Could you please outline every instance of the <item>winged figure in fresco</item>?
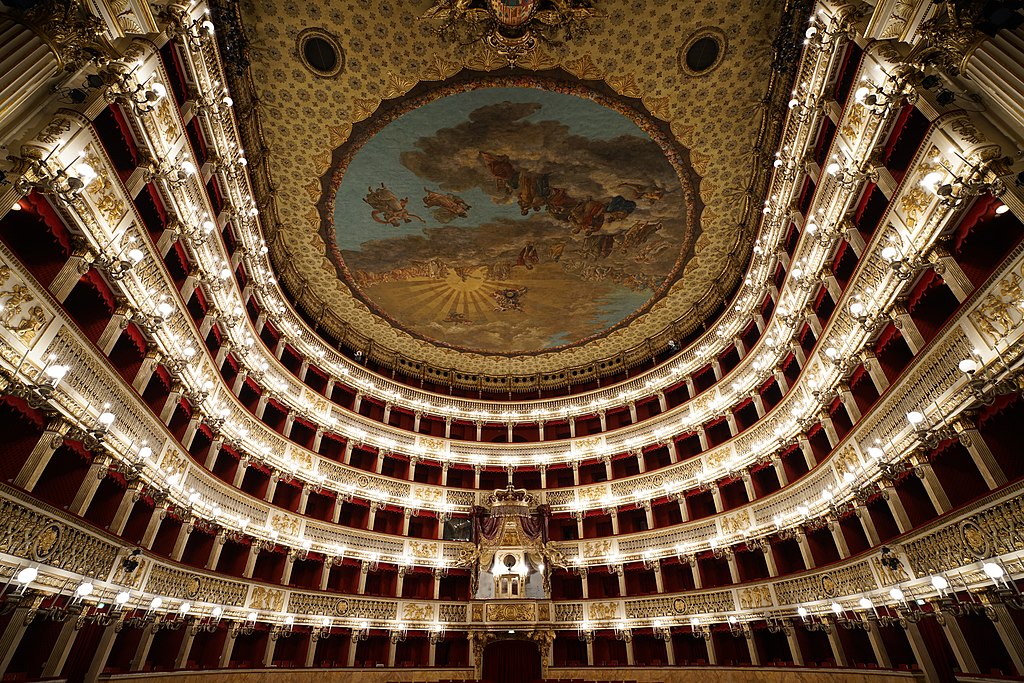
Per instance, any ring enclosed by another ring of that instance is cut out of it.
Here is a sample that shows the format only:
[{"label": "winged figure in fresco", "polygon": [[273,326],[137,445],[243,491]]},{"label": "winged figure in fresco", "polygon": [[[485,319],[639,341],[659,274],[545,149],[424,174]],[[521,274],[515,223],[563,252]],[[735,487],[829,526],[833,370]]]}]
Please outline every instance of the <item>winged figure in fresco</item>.
[{"label": "winged figure in fresco", "polygon": [[368,188],[368,195],[363,199],[372,209],[371,216],[373,220],[379,223],[398,227],[403,223],[409,223],[414,219],[425,222],[423,218],[409,212],[407,208],[408,198],[399,199],[382,181],[380,188]]},{"label": "winged figure in fresco", "polygon": [[457,218],[464,218],[468,216],[468,211],[471,207],[461,198],[454,194],[444,194],[424,188],[426,194],[423,198],[424,207],[438,209],[434,213],[435,217],[441,222],[446,223]]},{"label": "winged figure in fresco", "polygon": [[616,240],[625,251],[647,242],[650,237],[662,229],[663,225],[662,221],[636,221],[633,226],[616,236]]},{"label": "winged figure in fresco", "polygon": [[661,200],[666,193],[665,189],[657,185],[647,185],[630,182],[626,182],[621,184],[619,189],[625,189],[624,196],[635,201],[644,200],[655,202]]}]

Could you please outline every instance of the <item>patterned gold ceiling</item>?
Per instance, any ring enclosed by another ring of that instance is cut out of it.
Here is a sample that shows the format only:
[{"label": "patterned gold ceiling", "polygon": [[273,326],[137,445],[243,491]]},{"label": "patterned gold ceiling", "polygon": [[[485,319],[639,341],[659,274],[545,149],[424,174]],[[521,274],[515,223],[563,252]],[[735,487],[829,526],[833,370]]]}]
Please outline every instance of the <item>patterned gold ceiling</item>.
[{"label": "patterned gold ceiling", "polygon": [[[252,172],[278,278],[294,303],[323,328],[354,346],[366,348],[382,362],[450,369],[470,375],[531,376],[638,354],[702,324],[732,291],[747,260],[764,186],[764,160],[773,150],[772,133],[779,113],[766,101],[774,79],[772,46],[784,9],[782,1],[745,0],[682,2],[643,0],[602,0],[593,4],[602,15],[588,22],[589,32],[561,45],[542,44],[509,69],[507,60],[481,43],[460,46],[446,43],[422,16],[432,3],[379,0],[327,0],[305,3],[288,0],[243,0],[237,5],[248,46],[249,76],[234,86],[251,88],[257,115],[245,123]],[[526,75],[531,72],[560,73],[635,103],[636,108],[658,120],[688,154],[689,166],[698,177],[699,233],[688,261],[667,291],[624,324],[581,344],[530,354],[485,353],[434,342],[427,336],[412,333],[360,299],[340,277],[321,230],[323,206],[339,149],[393,101],[472,73],[489,76]],[[326,78],[308,67],[299,54],[303,38],[313,33],[335,41],[342,51],[336,73]],[[684,50],[703,34],[723,41],[724,57],[707,72],[693,76],[686,67]]]}]

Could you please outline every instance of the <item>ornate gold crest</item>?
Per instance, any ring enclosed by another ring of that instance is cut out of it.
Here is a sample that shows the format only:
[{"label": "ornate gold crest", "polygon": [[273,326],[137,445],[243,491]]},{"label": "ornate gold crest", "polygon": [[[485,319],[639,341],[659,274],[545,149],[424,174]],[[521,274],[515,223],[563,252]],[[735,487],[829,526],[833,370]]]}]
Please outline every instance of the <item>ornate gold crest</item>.
[{"label": "ornate gold crest", "polygon": [[826,574],[821,577],[821,586],[822,594],[827,597],[834,597],[837,593],[837,586],[835,581],[830,575]]},{"label": "ornate gold crest", "polygon": [[976,558],[981,559],[988,557],[989,553],[989,542],[982,530],[975,522],[967,520],[960,525],[960,535],[966,549]]},{"label": "ornate gold crest", "polygon": [[38,535],[35,540],[33,551],[36,559],[41,560],[47,558],[60,541],[61,529],[57,524],[51,524],[43,529]]},{"label": "ornate gold crest", "polygon": [[597,15],[588,0],[436,0],[434,4],[422,17],[439,23],[438,34],[444,39],[462,45],[481,42],[513,65],[521,58],[530,53],[542,42],[554,43],[571,39],[586,30],[586,22]]}]

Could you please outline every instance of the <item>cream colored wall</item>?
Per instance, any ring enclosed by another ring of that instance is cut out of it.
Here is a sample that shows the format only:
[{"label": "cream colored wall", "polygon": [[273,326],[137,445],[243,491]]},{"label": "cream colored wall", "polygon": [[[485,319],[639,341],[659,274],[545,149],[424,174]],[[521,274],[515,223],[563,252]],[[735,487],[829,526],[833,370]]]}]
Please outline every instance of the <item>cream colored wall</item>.
[{"label": "cream colored wall", "polygon": [[[705,683],[711,675],[719,683],[921,683],[922,675],[894,671],[830,670],[795,668],[779,668],[677,667],[668,668],[658,667],[602,667],[587,669],[551,668],[548,675],[549,680],[583,679],[589,681],[616,681],[629,680],[641,683]],[[100,680],[123,681],[157,680],[163,683],[394,683],[414,682],[431,683],[441,680],[469,680],[474,678],[473,669],[380,669],[223,671],[157,674],[153,673],[105,677]]]}]

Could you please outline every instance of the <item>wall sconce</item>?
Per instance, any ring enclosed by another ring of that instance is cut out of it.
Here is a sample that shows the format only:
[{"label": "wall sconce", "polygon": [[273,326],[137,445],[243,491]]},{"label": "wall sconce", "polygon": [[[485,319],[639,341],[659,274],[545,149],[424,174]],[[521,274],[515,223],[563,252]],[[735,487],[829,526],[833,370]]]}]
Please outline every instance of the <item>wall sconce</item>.
[{"label": "wall sconce", "polygon": [[408,633],[408,625],[404,622],[398,622],[389,629],[389,637],[391,642],[394,643],[404,642],[406,640]]},{"label": "wall sconce", "polygon": [[647,570],[656,570],[660,565],[660,560],[654,556],[654,551],[649,549],[644,551],[642,555],[643,567]]},{"label": "wall sconce", "polygon": [[106,101],[130,108],[134,114],[139,116],[147,114],[155,110],[159,103],[167,94],[164,85],[155,81],[156,72],[147,79],[141,82],[137,80],[135,74],[142,66],[141,62],[136,64],[128,71],[122,70],[127,66],[123,63],[114,63],[104,71],[103,75],[109,84],[105,93]]},{"label": "wall sconce", "polygon": [[627,642],[631,642],[633,637],[632,630],[628,622],[624,621],[618,621],[615,626],[615,639]]},{"label": "wall sconce", "polygon": [[908,280],[920,271],[931,267],[932,265],[927,259],[919,258],[908,258],[895,244],[890,244],[882,248],[880,255],[883,260],[888,264],[897,278],[903,281]]},{"label": "wall sconce", "polygon": [[38,371],[33,379],[21,380],[18,376],[31,349],[29,345],[22,356],[11,378],[12,386],[7,390],[11,395],[24,399],[29,406],[38,410],[47,410],[57,387],[70,370],[69,366],[54,363],[55,355],[48,356],[42,368]]},{"label": "wall sconce", "polygon": [[435,579],[440,579],[446,577],[448,574],[449,568],[445,559],[439,558],[432,569]]},{"label": "wall sconce", "polygon": [[823,620],[819,617],[811,614],[809,610],[803,606],[799,606],[797,613],[802,622],[805,629],[809,631],[819,631],[825,633],[831,633],[831,628],[828,623]]},{"label": "wall sconce", "polygon": [[595,636],[593,625],[588,621],[581,621],[577,629],[577,634],[580,641],[588,643],[593,643]]},{"label": "wall sconce", "polygon": [[[989,368],[980,363],[980,355],[976,350],[973,357],[965,358],[959,362],[958,368],[967,378],[970,391],[975,400],[981,405],[992,405],[997,397],[1014,393],[1020,392],[1020,370],[1010,370],[1009,364],[1003,362],[1000,353],[1000,363]],[[1007,376],[1001,378],[996,376],[1007,371]]]},{"label": "wall sconce", "polygon": [[704,624],[698,617],[691,617],[689,624],[691,631],[691,635],[695,638],[702,638],[710,641],[711,635],[710,625]]},{"label": "wall sconce", "polygon": [[291,636],[293,632],[294,622],[294,616],[290,615],[286,615],[282,624],[276,624],[272,626],[271,631],[269,635],[272,640],[276,640],[280,638],[287,638]]},{"label": "wall sconce", "polygon": [[609,573],[613,575],[621,575],[623,572],[623,561],[621,556],[617,554],[610,554],[605,557],[605,562],[607,566]]},{"label": "wall sconce", "polygon": [[366,640],[369,636],[370,630],[370,626],[368,621],[362,621],[351,628],[351,639],[354,644],[362,640]]},{"label": "wall sconce", "polygon": [[82,192],[97,176],[96,171],[87,163],[83,162],[84,152],[79,153],[67,166],[58,166],[51,168],[49,161],[64,146],[61,140],[43,159],[20,157],[11,159],[18,164],[22,174],[15,183],[15,189],[22,194],[27,194],[33,190],[55,197],[65,203],[72,204],[77,200]]},{"label": "wall sconce", "polygon": [[653,632],[655,637],[669,643],[672,636],[671,627],[658,618],[652,623]]},{"label": "wall sconce", "polygon": [[326,616],[322,616],[318,622],[317,621],[311,630],[311,637],[312,643],[322,639],[328,639],[332,633],[333,621],[331,617]]},{"label": "wall sconce", "polygon": [[878,178],[878,173],[873,169],[866,168],[866,164],[856,168],[850,168],[845,165],[844,160],[838,158],[826,166],[826,173],[834,178],[836,183],[845,188],[851,188],[863,182],[876,182]]},{"label": "wall sconce", "polygon": [[958,207],[968,199],[988,193],[998,197],[1005,193],[1006,186],[998,176],[1003,166],[1008,170],[1012,160],[1007,157],[996,159],[986,159],[975,162],[971,162],[961,157],[967,166],[967,175],[958,175],[948,168],[944,168],[952,178],[947,182],[940,182],[947,177],[939,172],[935,173],[943,177],[931,185],[943,205],[952,208]]},{"label": "wall sconce", "polygon": [[901,72],[891,76],[887,74],[884,81],[880,84],[875,84],[865,80],[866,84],[857,89],[854,94],[855,100],[875,116],[883,117],[892,109],[916,102],[918,95],[908,79],[908,74]]}]

